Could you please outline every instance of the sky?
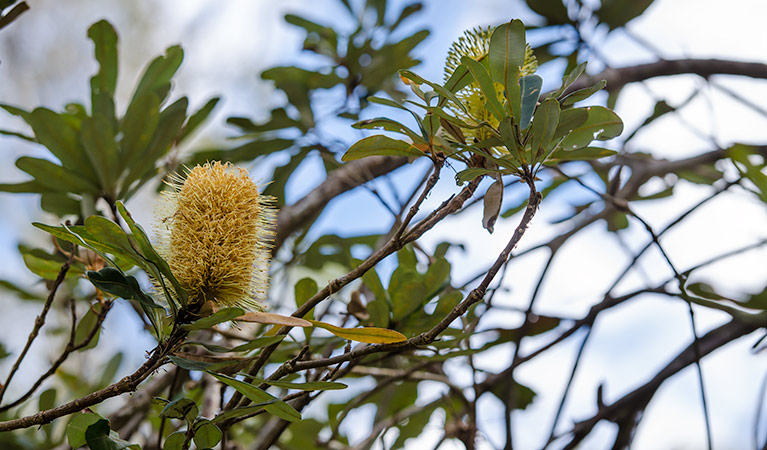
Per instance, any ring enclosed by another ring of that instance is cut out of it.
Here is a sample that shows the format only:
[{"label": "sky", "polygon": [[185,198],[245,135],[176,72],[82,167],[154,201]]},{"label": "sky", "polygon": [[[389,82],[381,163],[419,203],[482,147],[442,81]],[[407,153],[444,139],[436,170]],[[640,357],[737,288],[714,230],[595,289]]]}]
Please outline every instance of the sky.
[{"label": "sky", "polygon": [[[229,115],[265,118],[268,110],[284,101],[257,75],[267,67],[299,62],[302,34],[280,20],[286,12],[304,14],[317,22],[337,23],[343,8],[331,0],[267,2],[166,1],[160,4],[138,3],[126,10],[118,0],[76,0],[65,4],[52,0],[31,0],[31,10],[0,34],[0,102],[30,108],[41,105],[56,109],[73,100],[85,101],[89,79],[96,67],[85,31],[91,23],[105,17],[116,26],[121,42],[118,107],[125,105],[143,64],[172,44],[182,43],[186,55],[173,92],[189,96],[194,109],[216,94],[224,98],[223,104],[190,146],[195,149],[233,134],[223,123]],[[630,37],[637,34],[665,58],[715,58],[765,62],[767,37],[763,24],[767,3],[759,0],[656,0],[646,13],[622,30],[592,37],[611,66],[619,67],[657,60],[657,56]],[[595,412],[595,387],[604,383],[606,402],[615,399],[642,383],[691,340],[685,303],[657,297],[642,297],[603,316],[593,331],[560,424],[560,431]],[[651,112],[656,97],[678,105],[698,88],[702,93],[677,116],[669,115],[633,139],[630,150],[650,152],[657,157],[679,158],[739,141],[765,143],[767,119],[692,75],[660,78],[625,88],[616,109],[630,131]],[[605,290],[604,281],[615,276],[629,260],[623,247],[642,248],[648,235],[635,224],[617,238],[598,223],[570,242],[556,261],[539,297],[538,312],[580,318]],[[767,368],[763,355],[750,352],[754,334],[711,355],[703,364],[716,449],[750,447],[757,393]],[[663,245],[681,268],[729,249],[767,237],[765,207],[740,191],[722,195],[664,238]],[[529,23],[536,17],[519,1],[479,0],[472,2],[430,0],[423,14],[408,28],[428,27],[432,33],[417,52],[425,62],[414,70],[427,78],[440,81],[446,48],[463,30],[519,17]],[[696,374],[689,368],[664,384],[650,406],[637,432],[634,449],[705,448]],[[534,388],[540,394],[526,411],[514,414],[517,449],[541,448],[581,336],[518,370],[519,381]],[[492,235],[481,229],[481,210],[476,206],[425,236],[427,248],[445,240],[470,242],[466,252],[451,252],[454,280],[466,280],[491,261],[508,240],[517,219],[501,221]],[[34,196],[0,195],[0,241],[4,263],[0,268],[0,278],[33,284],[15,249],[19,242],[45,245],[45,238],[28,224],[52,219],[40,213]],[[764,248],[711,266],[696,274],[735,296],[765,288]],[[369,222],[388,217],[364,190],[347,195],[331,205],[318,223],[320,230],[352,234],[371,231]],[[127,354],[121,372],[139,365],[152,340],[138,336],[138,324],[120,319],[131,312],[124,304],[112,312],[104,328],[101,356],[121,348]],[[547,199],[520,246],[522,251],[564,230],[551,222],[591,195],[583,189],[571,188]],[[500,303],[512,307],[525,306],[546,255],[533,253],[512,264],[503,285],[511,291],[497,294]],[[671,199],[635,205],[637,212],[657,229],[710,192],[704,188],[682,183]],[[0,316],[0,333],[10,349],[21,345],[40,305],[18,302],[0,291],[0,300],[12,306],[14,313]],[[13,182],[24,179],[12,162],[20,155],[42,155],[40,149],[0,136],[0,181]],[[484,396],[479,419],[485,425],[480,449],[503,446],[503,422],[498,401]],[[632,274],[620,288],[627,291],[649,280],[667,279],[669,272],[657,252],[651,251],[641,264],[643,273]],[[717,77],[714,81],[761,104],[767,99],[767,83],[733,77]],[[295,201],[321,180],[311,165],[304,166],[300,182],[289,186],[288,203]],[[152,223],[152,196],[146,191],[128,205],[140,223]],[[501,368],[510,357],[509,348],[500,348],[478,361],[488,369]],[[429,198],[423,210],[436,205],[457,189],[448,176]],[[605,448],[615,430],[603,425],[584,444],[584,448]],[[722,314],[695,310],[701,333],[727,320]],[[23,370],[37,374],[51,355],[38,346]],[[409,442],[409,448],[427,448],[439,438],[435,421],[421,440]],[[545,90],[559,86],[555,67],[542,71]],[[517,316],[499,314],[482,326],[509,326]],[[22,123],[0,114],[0,129],[23,129]],[[362,209],[370,219],[362,224],[354,217]],[[351,138],[364,136],[354,130],[337,130]],[[254,178],[263,177],[263,169],[251,167]],[[407,174],[420,173],[422,166],[408,169]],[[423,396],[436,395],[425,385]],[[84,357],[98,362],[99,353]],[[410,174],[393,178],[404,183]],[[531,348],[542,342],[531,338]],[[595,63],[588,72],[602,69]]]}]

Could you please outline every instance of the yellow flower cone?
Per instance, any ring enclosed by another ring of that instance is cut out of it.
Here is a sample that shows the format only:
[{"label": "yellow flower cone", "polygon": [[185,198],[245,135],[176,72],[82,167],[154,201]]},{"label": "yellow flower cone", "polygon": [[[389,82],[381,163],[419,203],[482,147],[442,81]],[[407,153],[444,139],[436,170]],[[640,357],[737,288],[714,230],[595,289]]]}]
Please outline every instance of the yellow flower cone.
[{"label": "yellow flower cone", "polygon": [[[466,56],[480,62],[489,55],[490,41],[494,27],[478,27],[471,30],[464,31],[464,35],[454,42],[449,49],[445,64],[445,81],[449,78],[461,63],[461,57]],[[485,107],[486,98],[476,81],[457,91],[456,95],[467,108],[468,115],[461,109],[452,105],[448,107],[454,115],[469,124],[474,125],[485,122],[497,128],[499,123],[498,119]],[[527,44],[524,63],[520,70],[520,76],[532,75],[537,69],[537,61],[530,46]],[[484,128],[461,129],[467,138],[475,138],[479,141],[486,140],[491,134]],[[502,104],[505,100],[503,95],[504,89],[500,83],[494,83],[497,98]],[[497,151],[506,151],[498,147]]]},{"label": "yellow flower cone", "polygon": [[260,301],[267,297],[269,251],[276,212],[271,208],[272,198],[260,195],[257,187],[245,170],[215,161],[194,167],[185,179],[177,176],[171,183],[173,190],[165,193],[158,209],[158,250],[168,263],[174,275],[188,294],[189,304],[202,306],[208,302],[213,309],[236,306],[260,311]]}]

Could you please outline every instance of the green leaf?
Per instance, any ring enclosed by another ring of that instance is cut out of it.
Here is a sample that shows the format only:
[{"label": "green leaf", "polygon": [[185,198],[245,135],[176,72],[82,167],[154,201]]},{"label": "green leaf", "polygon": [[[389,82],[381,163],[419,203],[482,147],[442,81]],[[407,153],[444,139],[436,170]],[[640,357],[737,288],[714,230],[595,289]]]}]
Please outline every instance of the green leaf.
[{"label": "green leaf", "polygon": [[193,154],[187,165],[192,166],[196,164],[202,164],[208,161],[216,160],[232,162],[251,161],[263,156],[286,149],[294,145],[295,141],[290,139],[274,138],[276,139],[260,140],[262,139],[255,140],[231,149],[213,150],[200,151]]},{"label": "green leaf", "polygon": [[550,143],[558,125],[560,110],[559,103],[553,99],[546,99],[537,109],[529,132],[530,134],[528,141],[533,154],[531,160],[532,162],[539,161],[541,157],[545,157],[553,147]]},{"label": "green leaf", "polygon": [[575,103],[586,99],[595,93],[601,90],[606,86],[607,82],[606,80],[602,80],[589,87],[580,89],[572,92],[566,95],[561,101],[561,105],[564,106],[571,105]]},{"label": "green leaf", "polygon": [[345,328],[339,327],[315,320],[309,320],[313,325],[324,329],[341,338],[358,342],[374,344],[395,343],[405,341],[406,337],[399,332],[389,329],[373,327],[351,328]]},{"label": "green leaf", "polygon": [[85,435],[86,442],[91,450],[120,450],[128,448],[132,450],[140,450],[139,446],[120,439],[116,436],[113,436],[107,419],[101,419],[86,428]]},{"label": "green leaf", "polygon": [[271,115],[268,121],[258,124],[254,124],[250,119],[242,117],[231,117],[227,118],[226,123],[240,128],[243,132],[256,134],[295,127],[300,128],[302,124],[288,116],[284,108],[276,108],[271,111]]},{"label": "green leaf", "polygon": [[536,75],[530,75],[520,78],[521,100],[521,109],[519,119],[520,129],[522,130],[526,129],[529,125],[541,94],[542,78]]},{"label": "green leaf", "polygon": [[84,120],[81,125],[80,138],[83,147],[88,158],[95,169],[100,182],[103,189],[108,192],[113,192],[115,182],[117,178],[119,164],[118,161],[118,149],[114,139],[114,133],[111,122],[104,116],[96,116]]},{"label": "green leaf", "polygon": [[342,160],[346,162],[374,155],[393,156],[419,157],[426,155],[411,144],[400,140],[395,140],[383,135],[374,135],[362,139],[351,146],[347,152],[343,155]]},{"label": "green leaf", "polygon": [[[294,287],[294,294],[296,305],[299,308],[315,294],[318,292],[319,288],[317,283],[314,279],[306,277],[297,282]],[[312,308],[304,317],[308,319],[314,319],[314,308]],[[304,331],[307,341],[308,341],[311,334],[311,328],[305,328]]]},{"label": "green leaf", "polygon": [[154,92],[147,92],[133,97],[121,122],[121,130],[123,137],[120,143],[120,158],[121,166],[126,165],[134,161],[138,160],[147,148],[157,128],[159,121],[159,117],[160,99]]},{"label": "green leaf", "polygon": [[455,177],[457,182],[461,184],[467,181],[471,181],[478,176],[485,175],[490,175],[498,173],[498,169],[480,168],[469,168],[461,171],[457,173]]},{"label": "green leaf", "polygon": [[208,420],[202,420],[197,424],[195,426],[193,440],[198,449],[205,449],[212,448],[218,444],[221,440],[223,435],[222,431],[212,422]]},{"label": "green leaf", "polygon": [[244,309],[236,307],[232,307],[230,308],[224,308],[209,316],[198,320],[189,324],[182,325],[182,328],[188,331],[207,329],[217,324],[230,321],[244,314]]},{"label": "green leaf", "polygon": [[630,2],[626,2],[618,0],[602,0],[600,9],[595,12],[602,23],[608,24],[611,29],[621,27],[633,19],[641,15],[653,2],[653,0],[635,0]]},{"label": "green leaf", "polygon": [[[413,72],[408,70],[400,70],[399,75],[419,84],[426,84],[436,91],[441,97],[438,105],[442,106],[445,100],[449,100],[463,111],[468,113],[466,107],[460,99],[455,94],[455,93],[444,87],[436,83],[434,83],[419,76]],[[468,74],[467,78],[471,78]]]},{"label": "green leaf", "polygon": [[254,382],[270,384],[269,385],[286,389],[291,389],[305,391],[332,390],[339,390],[346,389],[348,386],[342,383],[335,382],[321,381],[301,383],[288,382],[284,381],[275,381],[262,379],[253,377]]},{"label": "green leaf", "polygon": [[36,108],[26,119],[33,130],[37,141],[49,149],[53,155],[60,160],[63,166],[82,175],[88,180],[95,180],[95,173],[83,151],[80,145],[77,130],[71,126],[63,116],[45,108]]},{"label": "green leaf", "polygon": [[163,446],[163,450],[182,450],[185,442],[186,442],[186,431],[178,431],[169,435],[165,440]]},{"label": "green leaf", "polygon": [[118,72],[118,58],[117,47],[118,37],[114,29],[110,23],[105,20],[100,20],[88,28],[88,37],[94,42],[95,50],[95,57],[100,66],[99,71],[93,78],[91,82],[91,87],[95,92],[96,90],[110,94],[114,94]]},{"label": "green leaf", "polygon": [[524,63],[526,48],[525,28],[523,23],[517,18],[508,23],[501,25],[495,29],[491,35],[488,54],[490,71],[493,81],[499,83],[504,86],[509,107],[509,114],[519,121],[521,114],[519,99],[521,90],[519,82],[520,68]]},{"label": "green leaf", "polygon": [[[138,245],[144,258],[155,267],[159,274],[152,271],[152,275],[154,275],[157,280],[162,281],[159,275],[160,274],[169,280],[172,284],[176,294],[176,298],[182,306],[186,306],[187,294],[173,274],[168,264],[157,252],[151,244],[150,240],[141,226],[135,222],[121,201],[116,201],[116,207],[119,213],[123,218],[131,231],[133,238]],[[172,297],[168,296],[169,300]]]},{"label": "green leaf", "polygon": [[356,129],[382,129],[386,131],[396,132],[407,136],[416,143],[423,144],[427,143],[423,138],[404,125],[391,119],[378,117],[380,118],[369,119],[360,121],[353,124],[352,127]]},{"label": "green leaf", "polygon": [[588,118],[583,124],[573,129],[561,144],[561,148],[566,151],[570,151],[588,146],[594,140],[607,140],[620,135],[623,130],[623,123],[619,116],[611,110],[607,108],[598,106],[584,108],[588,113]]},{"label": "green leaf", "polygon": [[17,193],[39,193],[54,192],[58,191],[58,186],[56,189],[50,188],[44,186],[40,183],[36,181],[28,181],[26,182],[17,183],[11,184],[0,184],[0,192]]},{"label": "green leaf", "polygon": [[167,404],[159,414],[159,417],[186,420],[191,423],[198,415],[198,408],[195,401],[187,398],[180,398]]},{"label": "green leaf", "polygon": [[152,298],[142,291],[136,279],[132,276],[127,276],[118,270],[110,267],[106,267],[98,271],[88,271],[87,276],[94,285],[101,290],[112,294],[127,300],[135,300],[139,302],[144,306],[163,309],[154,302]]},{"label": "green leaf", "polygon": [[561,111],[559,117],[559,122],[556,130],[552,138],[553,141],[557,141],[568,134],[573,130],[582,125],[587,121],[589,114],[587,110],[583,108],[569,108]]},{"label": "green leaf", "polygon": [[79,413],[72,418],[67,427],[66,432],[67,441],[70,447],[77,449],[87,444],[86,441],[85,434],[88,427],[105,418],[95,413]]},{"label": "green leaf", "polygon": [[278,399],[255,386],[225,375],[209,372],[213,376],[223,383],[233,388],[247,398],[255,403],[261,403],[273,401],[275,403],[264,406],[264,409],[271,414],[281,418],[289,422],[295,422],[301,420],[301,414],[288,404],[283,401]]},{"label": "green leaf", "polygon": [[220,100],[220,97],[214,97],[207,102],[204,106],[190,116],[183,127],[177,138],[179,142],[183,141],[201,125],[209,116]]},{"label": "green leaf", "polygon": [[[74,345],[78,346],[84,344],[93,329],[99,325],[99,316],[102,306],[98,303],[91,306],[86,313],[78,323],[75,332]],[[100,333],[100,329],[98,329],[88,344],[78,350],[81,352],[94,348],[98,344]]]},{"label": "green leaf", "polygon": [[557,90],[549,94],[546,98],[558,98],[563,95],[569,86],[576,81],[579,76],[584,73],[586,66],[585,62],[578,65],[574,68],[568,73],[563,76],[562,83],[561,87]]},{"label": "green leaf", "polygon": [[22,288],[10,281],[0,279],[0,288],[14,293],[16,298],[19,298],[25,300],[40,301],[44,301],[45,297]]},{"label": "green leaf", "polygon": [[568,12],[566,7],[561,0],[525,0],[528,7],[536,13],[546,18],[548,24],[563,24],[572,23],[568,16]]},{"label": "green leaf", "polygon": [[41,185],[54,191],[64,192],[99,194],[99,190],[98,186],[82,176],[63,167],[44,159],[33,158],[24,156],[19,158],[16,162],[17,167],[35,178],[35,181]]},{"label": "green leaf", "polygon": [[389,325],[389,317],[390,311],[388,295],[381,282],[375,268],[372,268],[363,275],[362,280],[375,297],[372,301],[369,301],[366,308],[370,316],[370,320],[374,326],[385,328]]},{"label": "green leaf", "polygon": [[252,414],[258,412],[266,406],[273,404],[280,400],[276,399],[265,402],[258,403],[247,406],[234,408],[234,409],[224,411],[212,419],[212,423],[218,423],[232,419]]},{"label": "green leaf", "polygon": [[499,121],[505,116],[502,107],[498,99],[495,87],[489,73],[483,64],[467,56],[462,56],[461,61],[461,65],[466,66],[469,70],[484,95],[486,101],[485,106]]},{"label": "green leaf", "polygon": [[172,46],[166,49],[165,55],[155,58],[146,68],[132,98],[134,99],[146,92],[155,92],[161,100],[165,98],[170,81],[175,74],[183,60],[183,51],[180,46]]},{"label": "green leaf", "polygon": [[263,336],[252,340],[246,343],[231,348],[219,345],[212,344],[205,342],[201,342],[187,341],[186,343],[190,345],[201,345],[211,352],[217,353],[240,352],[244,352],[265,347],[282,341],[285,337],[285,335],[277,335],[275,336]]},{"label": "green leaf", "polygon": [[81,206],[80,201],[73,198],[65,193],[53,193],[49,192],[41,194],[41,208],[45,211],[58,215],[60,217],[67,215],[79,215],[81,212]]}]

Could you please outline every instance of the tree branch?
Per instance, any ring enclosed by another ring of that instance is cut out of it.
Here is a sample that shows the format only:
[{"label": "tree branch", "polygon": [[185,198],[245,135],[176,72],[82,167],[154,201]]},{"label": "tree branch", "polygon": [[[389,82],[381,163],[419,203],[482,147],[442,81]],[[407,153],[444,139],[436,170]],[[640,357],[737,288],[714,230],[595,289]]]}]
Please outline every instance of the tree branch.
[{"label": "tree branch", "polygon": [[712,59],[684,59],[680,60],[661,60],[656,62],[615,69],[607,69],[595,75],[580,77],[566,92],[570,92],[590,86],[603,79],[607,81],[606,90],[612,92],[620,89],[627,84],[638,82],[657,77],[686,74],[695,74],[705,78],[715,75],[735,75],[767,80],[767,64],[751,62],[747,62]]}]

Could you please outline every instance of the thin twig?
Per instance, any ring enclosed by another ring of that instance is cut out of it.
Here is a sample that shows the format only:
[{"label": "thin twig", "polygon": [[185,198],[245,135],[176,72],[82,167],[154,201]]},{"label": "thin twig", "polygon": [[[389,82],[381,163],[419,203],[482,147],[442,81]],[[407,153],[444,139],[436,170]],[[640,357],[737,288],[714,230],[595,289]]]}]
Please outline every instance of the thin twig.
[{"label": "thin twig", "polygon": [[14,363],[7,377],[5,382],[0,388],[0,401],[1,401],[12,379],[26,355],[32,344],[38,335],[41,328],[44,326],[47,314],[51,306],[58,289],[63,282],[73,260],[74,251],[73,249],[67,261],[63,263],[59,272],[53,284],[40,314],[36,319],[33,328],[28,337],[25,346]]}]

